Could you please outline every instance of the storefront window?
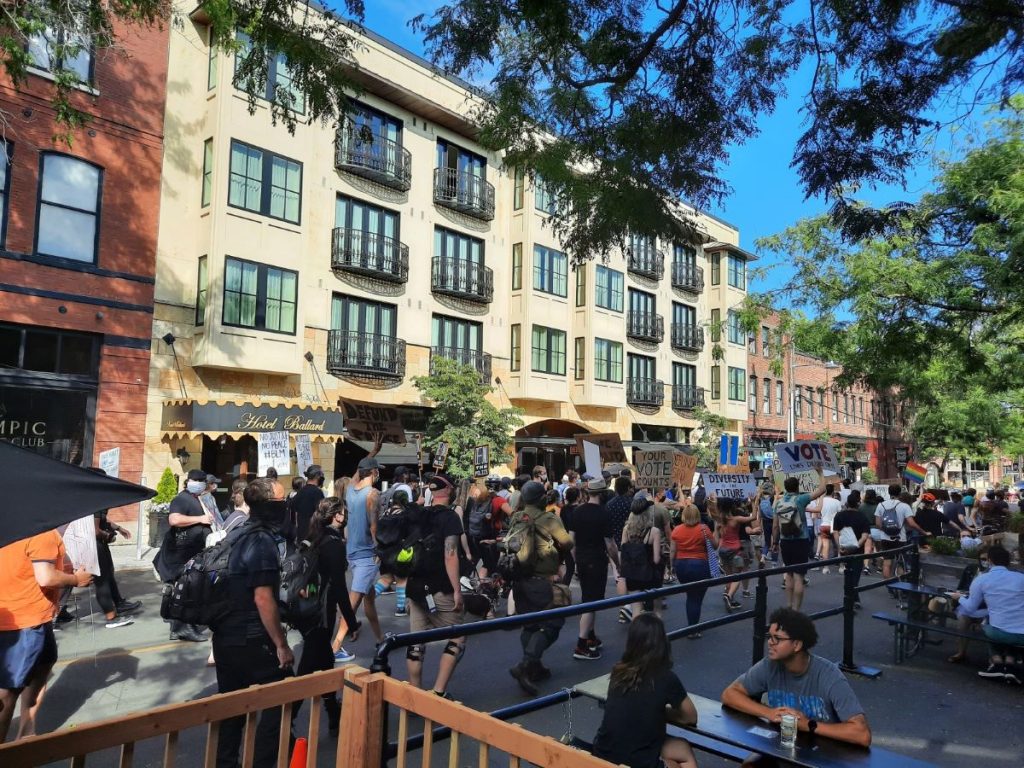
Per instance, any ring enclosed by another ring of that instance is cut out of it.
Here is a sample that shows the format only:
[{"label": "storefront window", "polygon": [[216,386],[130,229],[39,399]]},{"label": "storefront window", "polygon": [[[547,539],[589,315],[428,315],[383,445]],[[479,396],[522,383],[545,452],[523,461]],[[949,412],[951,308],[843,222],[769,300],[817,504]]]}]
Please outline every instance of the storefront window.
[{"label": "storefront window", "polygon": [[0,438],[58,460],[76,464],[91,461],[89,415],[89,401],[93,393],[86,391],[74,391],[14,386],[0,386]]}]

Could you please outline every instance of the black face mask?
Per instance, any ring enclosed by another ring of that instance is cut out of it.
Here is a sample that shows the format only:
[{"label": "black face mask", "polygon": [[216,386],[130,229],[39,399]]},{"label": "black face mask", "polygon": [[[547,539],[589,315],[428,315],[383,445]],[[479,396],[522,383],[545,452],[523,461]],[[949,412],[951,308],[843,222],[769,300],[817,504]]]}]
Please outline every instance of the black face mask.
[{"label": "black face mask", "polygon": [[266,500],[250,506],[250,516],[253,520],[273,528],[279,528],[283,526],[285,522],[287,514],[287,500]]}]

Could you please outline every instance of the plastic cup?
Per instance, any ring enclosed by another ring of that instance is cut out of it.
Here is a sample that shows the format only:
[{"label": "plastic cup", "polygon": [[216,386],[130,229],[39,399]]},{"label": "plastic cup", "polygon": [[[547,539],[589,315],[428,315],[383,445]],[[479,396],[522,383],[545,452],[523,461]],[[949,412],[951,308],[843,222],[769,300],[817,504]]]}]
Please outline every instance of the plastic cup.
[{"label": "plastic cup", "polygon": [[798,719],[795,715],[782,715],[780,726],[780,746],[786,749],[790,749],[795,747],[798,728]]}]

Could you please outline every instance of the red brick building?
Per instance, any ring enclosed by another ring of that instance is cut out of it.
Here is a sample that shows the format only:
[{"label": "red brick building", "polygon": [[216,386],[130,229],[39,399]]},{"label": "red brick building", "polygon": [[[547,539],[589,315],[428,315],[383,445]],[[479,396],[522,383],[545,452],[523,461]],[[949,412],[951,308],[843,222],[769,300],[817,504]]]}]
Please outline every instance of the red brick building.
[{"label": "red brick building", "polygon": [[[29,50],[37,66],[17,91],[8,79],[0,80],[0,107],[7,127],[0,139],[0,395],[0,437],[63,460],[90,466],[104,449],[120,448],[120,476],[138,482],[142,466],[154,288],[168,39],[168,27],[161,29],[116,28],[120,51],[91,50],[65,62],[57,59],[41,37],[32,41]],[[71,95],[75,107],[91,116],[87,126],[75,133],[71,146],[57,140],[52,99],[52,72],[63,68],[78,72],[89,84]]]},{"label": "red brick building", "polygon": [[789,415],[791,376],[796,439],[814,439],[827,435],[848,467],[852,478],[861,467],[870,467],[879,479],[896,477],[896,448],[904,446],[902,405],[892,398],[858,386],[840,390],[834,383],[841,370],[839,366],[794,351],[785,339],[780,339],[775,316],[763,321],[757,333],[748,337],[748,413],[744,433],[748,452],[753,466],[763,463],[775,444],[786,440]]}]

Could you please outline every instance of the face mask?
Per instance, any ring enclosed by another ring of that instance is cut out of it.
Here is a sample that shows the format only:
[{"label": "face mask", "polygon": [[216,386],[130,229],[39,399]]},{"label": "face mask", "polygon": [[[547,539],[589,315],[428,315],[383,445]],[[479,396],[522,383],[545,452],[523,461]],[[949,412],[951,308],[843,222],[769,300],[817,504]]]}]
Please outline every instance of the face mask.
[{"label": "face mask", "polygon": [[979,571],[988,571],[991,566],[991,562],[987,561],[979,561]]},{"label": "face mask", "polygon": [[252,506],[250,510],[250,516],[271,527],[280,527],[285,522],[287,511],[287,500],[266,500]]},{"label": "face mask", "polygon": [[194,495],[201,494],[206,488],[206,483],[202,481],[188,481],[186,487],[187,492]]}]

